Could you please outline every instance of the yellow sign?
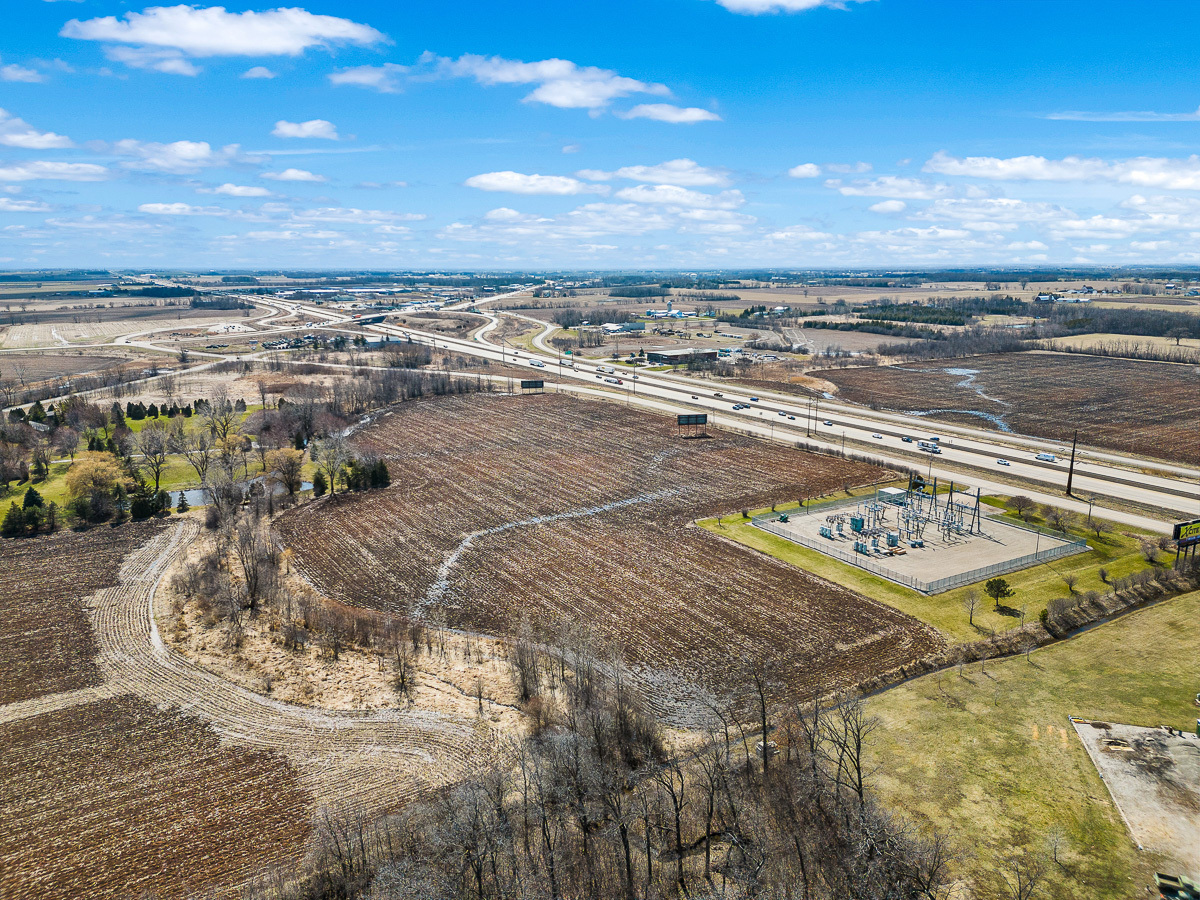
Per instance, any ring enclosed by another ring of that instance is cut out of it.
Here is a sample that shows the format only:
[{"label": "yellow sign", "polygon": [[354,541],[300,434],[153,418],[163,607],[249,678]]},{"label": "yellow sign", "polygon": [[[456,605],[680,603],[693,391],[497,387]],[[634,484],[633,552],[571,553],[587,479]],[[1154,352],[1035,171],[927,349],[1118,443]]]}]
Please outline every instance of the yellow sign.
[{"label": "yellow sign", "polygon": [[1195,520],[1191,522],[1178,524],[1175,527],[1174,539],[1180,542],[1200,539],[1200,520]]}]

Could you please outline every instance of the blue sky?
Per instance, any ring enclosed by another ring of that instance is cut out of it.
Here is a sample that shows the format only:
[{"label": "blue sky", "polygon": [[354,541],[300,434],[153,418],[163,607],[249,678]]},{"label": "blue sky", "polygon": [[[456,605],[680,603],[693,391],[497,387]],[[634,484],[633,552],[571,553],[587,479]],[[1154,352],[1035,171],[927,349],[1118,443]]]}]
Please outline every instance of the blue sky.
[{"label": "blue sky", "polygon": [[1200,82],[1200,4],[1060,0],[648,0],[586,4],[342,0],[282,8],[259,4],[152,6],[118,0],[7,0],[0,51],[0,267],[369,267],[378,269],[836,267],[1075,263],[1200,263]]}]

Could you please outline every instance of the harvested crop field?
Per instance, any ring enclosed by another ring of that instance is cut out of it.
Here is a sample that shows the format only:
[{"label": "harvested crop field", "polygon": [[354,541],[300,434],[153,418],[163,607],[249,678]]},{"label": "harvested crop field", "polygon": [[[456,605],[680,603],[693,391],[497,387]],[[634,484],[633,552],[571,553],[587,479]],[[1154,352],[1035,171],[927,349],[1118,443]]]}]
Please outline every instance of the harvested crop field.
[{"label": "harvested crop field", "polygon": [[114,527],[101,526],[82,533],[64,531],[48,537],[0,540],[0,705],[49,694],[97,685],[101,676],[94,661],[97,648],[83,600],[88,594],[116,583],[119,566],[125,556],[151,539],[159,529],[157,523],[143,522]]},{"label": "harvested crop field", "polygon": [[0,725],[0,807],[6,811],[0,826],[0,896],[14,900],[64,898],[182,897],[221,887],[217,895],[237,895],[229,889],[267,866],[298,865],[310,827],[309,794],[299,786],[294,770],[281,756],[267,751],[223,747],[216,734],[194,718],[163,712],[147,701],[125,695]]},{"label": "harvested crop field", "polygon": [[69,353],[0,353],[0,380],[13,379],[23,384],[61,377],[66,377],[105,369],[128,362],[128,357],[108,355],[86,354],[80,351]]},{"label": "harvested crop field", "polygon": [[935,631],[890,608],[689,526],[693,519],[885,479],[888,473],[876,467],[780,448],[738,436],[680,440],[671,420],[605,403],[557,395],[526,397],[475,395],[402,404],[354,438],[360,449],[387,457],[393,486],[381,492],[340,496],[295,509],[276,522],[300,568],[316,586],[337,599],[375,609],[443,616],[454,627],[511,636],[525,619],[550,634],[566,623],[590,624],[602,640],[621,648],[646,684],[674,681],[722,692],[733,685],[740,664],[777,657],[790,695],[812,696],[900,666],[940,647]]},{"label": "harvested crop field", "polygon": [[1200,441],[1196,424],[1200,419],[1200,374],[1195,366],[1040,352],[991,355],[884,367],[821,371],[816,374],[838,385],[841,399],[906,412],[929,412],[933,418],[981,427],[998,427],[1055,441],[1068,441],[1078,427],[1082,444],[1194,464],[1200,463]]}]

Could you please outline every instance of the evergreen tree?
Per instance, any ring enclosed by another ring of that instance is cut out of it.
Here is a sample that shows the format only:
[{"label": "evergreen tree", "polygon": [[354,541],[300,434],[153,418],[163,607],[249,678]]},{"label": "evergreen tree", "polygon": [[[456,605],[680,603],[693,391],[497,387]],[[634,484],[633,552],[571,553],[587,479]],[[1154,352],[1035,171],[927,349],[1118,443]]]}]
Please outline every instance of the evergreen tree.
[{"label": "evergreen tree", "polygon": [[371,471],[371,486],[374,488],[383,488],[390,485],[390,475],[388,469],[384,460],[380,459],[373,464]]},{"label": "evergreen tree", "polygon": [[31,407],[27,417],[29,421],[43,423],[47,420],[47,414],[40,400],[36,400]]},{"label": "evergreen tree", "polygon": [[146,411],[146,416],[150,418],[159,418],[159,410],[156,404],[151,403]]},{"label": "evergreen tree", "polygon": [[321,497],[328,491],[328,485],[326,477],[323,471],[318,470],[314,476],[313,481],[313,497]]},{"label": "evergreen tree", "polygon": [[6,537],[16,537],[22,535],[25,530],[25,519],[24,514],[14,501],[0,524],[0,534]]},{"label": "evergreen tree", "polygon": [[293,444],[294,449],[302,451],[305,449],[305,442],[303,433],[301,431],[297,431],[294,437]]},{"label": "evergreen tree", "polygon": [[59,522],[59,509],[57,503],[52,501],[46,509],[45,520],[45,525],[47,530],[52,533],[58,528]]},{"label": "evergreen tree", "polygon": [[190,509],[190,505],[187,500],[185,492],[181,491],[179,500],[175,511],[180,514],[187,513]]},{"label": "evergreen tree", "polygon": [[44,500],[38,491],[34,488],[30,486],[25,493],[22,504],[24,509],[29,509],[33,507],[42,507],[44,504]]},{"label": "evergreen tree", "polygon": [[125,425],[125,417],[118,402],[114,402],[110,410],[110,421],[112,425],[117,426]]}]

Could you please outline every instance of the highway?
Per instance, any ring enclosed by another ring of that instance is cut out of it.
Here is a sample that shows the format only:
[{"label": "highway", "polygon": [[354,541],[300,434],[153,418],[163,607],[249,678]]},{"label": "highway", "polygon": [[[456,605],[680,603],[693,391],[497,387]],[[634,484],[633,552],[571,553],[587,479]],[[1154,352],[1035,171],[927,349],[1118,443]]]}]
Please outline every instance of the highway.
[{"label": "highway", "polygon": [[[510,348],[493,342],[490,336],[499,323],[500,314],[479,310],[486,323],[471,339],[454,338],[389,323],[361,326],[370,331],[516,366],[530,366],[530,377],[555,375],[565,382],[585,382],[613,398],[663,401],[662,412],[707,411],[715,423],[780,441],[798,442],[829,449],[845,449],[880,461],[982,486],[985,480],[997,490],[1013,493],[1012,480],[1040,487],[1060,505],[1069,505],[1063,495],[1067,479],[1067,460],[1060,457],[1060,445],[1040,439],[930,423],[914,416],[875,412],[826,400],[813,401],[777,392],[753,391],[737,386],[617,365],[615,375],[597,370],[607,362],[567,358],[544,343],[553,326],[522,316],[545,327],[533,342],[541,352]],[[1200,471],[1081,447],[1077,459],[1072,492],[1087,512],[1089,497],[1108,498],[1161,508],[1173,519],[1200,516]],[[336,327],[355,326],[353,315],[307,304],[287,303],[295,314]],[[917,441],[937,435],[942,451],[935,456],[918,450]],[[1040,461],[1033,456],[1046,450],[1061,458],[1054,462]],[[520,295],[520,291],[491,298],[488,302]],[[479,307],[462,302],[455,307],[461,310]],[[605,378],[619,378],[619,385],[608,384]],[[544,368],[529,365],[535,358]]]}]

